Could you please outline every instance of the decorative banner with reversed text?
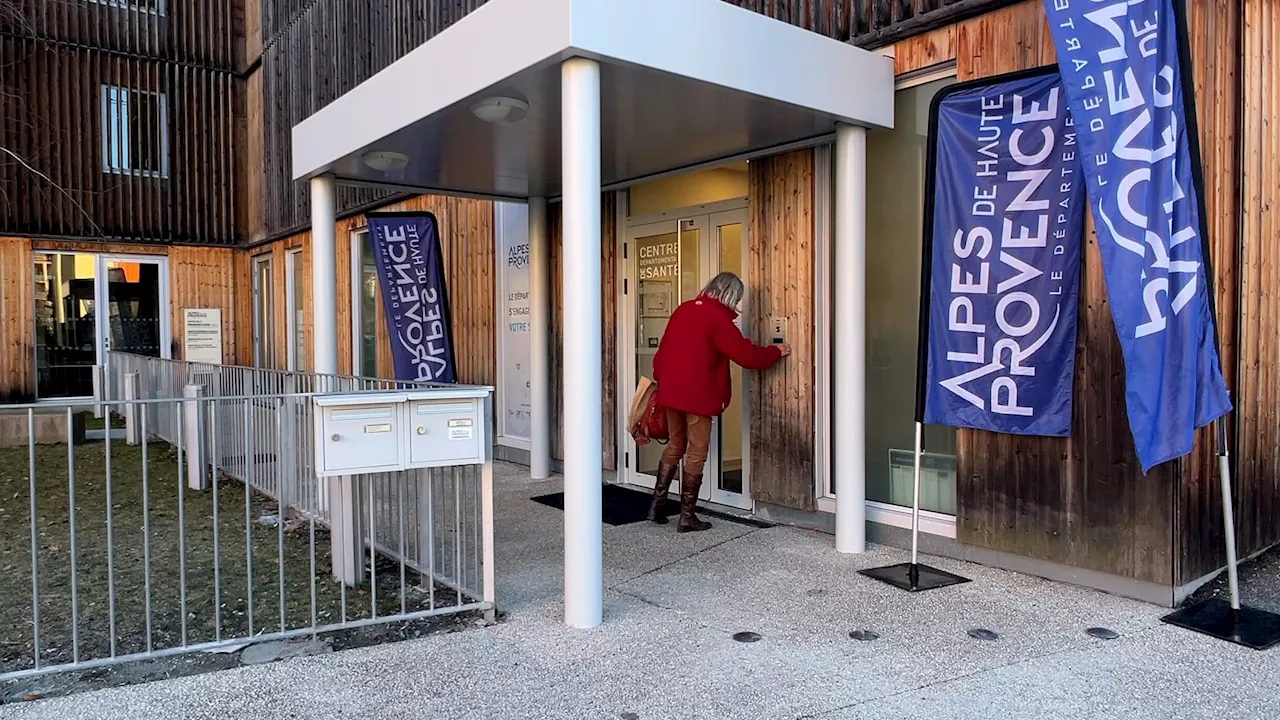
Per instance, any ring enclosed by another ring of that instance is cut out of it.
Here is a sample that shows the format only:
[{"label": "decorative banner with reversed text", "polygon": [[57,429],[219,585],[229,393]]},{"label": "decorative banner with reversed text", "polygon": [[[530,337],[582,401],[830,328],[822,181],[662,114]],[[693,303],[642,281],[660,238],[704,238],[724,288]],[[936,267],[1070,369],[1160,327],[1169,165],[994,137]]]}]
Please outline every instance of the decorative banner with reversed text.
[{"label": "decorative banner with reversed text", "polygon": [[1170,0],[1044,0],[1066,94],[1080,132],[1082,157],[1111,310],[1123,353],[1126,382],[1126,408],[1138,458],[1145,474],[1151,467],[1191,452],[1195,429],[1213,422],[1232,408],[1221,373],[1204,264],[1203,207],[1199,196],[1186,119],[1195,111],[1185,100],[1179,54],[1178,27]]},{"label": "decorative banner with reversed text", "polygon": [[367,220],[382,294],[396,380],[455,384],[456,376],[448,301],[436,218],[430,213],[370,213]]}]

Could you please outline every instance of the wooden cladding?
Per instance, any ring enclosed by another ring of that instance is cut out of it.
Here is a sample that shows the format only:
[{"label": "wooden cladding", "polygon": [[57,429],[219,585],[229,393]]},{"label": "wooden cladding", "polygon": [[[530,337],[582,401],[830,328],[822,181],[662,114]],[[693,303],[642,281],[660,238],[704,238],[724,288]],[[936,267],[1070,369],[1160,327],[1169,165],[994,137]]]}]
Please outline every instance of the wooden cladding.
[{"label": "wooden cladding", "polygon": [[786,319],[793,354],[769,370],[750,373],[750,454],[752,499],[771,504],[810,511],[816,509],[814,474],[815,447],[814,420],[815,317],[814,302],[814,153],[810,149],[750,162],[749,169],[749,236],[746,280],[750,323],[747,335],[760,343],[771,333],[771,318]]},{"label": "wooden cladding", "polygon": [[877,47],[1019,1],[1015,0],[723,0],[730,3],[836,39],[863,47]]},{"label": "wooden cladding", "polygon": [[[617,193],[603,193],[601,201],[601,289],[602,341],[601,352],[602,386],[601,424],[602,432],[602,467],[610,470],[617,469],[617,373],[618,355],[616,326],[618,314],[619,290],[617,286]],[[551,308],[552,331],[551,336],[552,431],[550,440],[552,457],[563,460],[566,437],[573,429],[564,427],[564,372],[563,355],[564,313],[563,238],[562,205],[556,202],[548,207]]]},{"label": "wooden cladding", "polygon": [[7,0],[0,12],[0,33],[37,40],[69,49],[97,50],[125,59],[139,60],[154,59],[180,64],[231,71],[237,69],[238,43],[244,32],[245,0]]},{"label": "wooden cladding", "polygon": [[164,16],[121,3],[39,1],[19,3],[20,16],[7,19],[0,34],[0,145],[8,151],[0,154],[0,233],[106,241],[229,244],[236,240],[235,208],[238,161],[244,150],[235,133],[235,95],[238,81],[232,68],[234,32],[231,0],[166,3]]},{"label": "wooden cladding", "polygon": [[[297,231],[309,225],[309,185],[292,180],[292,127],[484,3],[484,0],[262,0],[264,47],[263,115],[265,190],[265,233],[270,238]],[[338,214],[387,202],[396,194],[380,190],[342,187],[338,188]]]},{"label": "wooden cladding", "polygon": [[0,237],[0,402],[22,402],[34,399],[35,390],[34,345],[34,277],[30,242],[24,238]]},{"label": "wooden cladding", "polygon": [[[1280,41],[1280,6],[1271,0],[1244,0],[1240,29],[1243,61],[1239,67],[1243,92],[1241,125],[1241,195],[1239,343],[1240,366],[1238,392],[1233,394],[1238,430],[1236,518],[1239,526],[1238,540],[1242,557],[1280,542],[1280,160],[1280,84],[1280,54],[1276,50]],[[1206,183],[1213,183],[1212,177],[1206,172]]]}]

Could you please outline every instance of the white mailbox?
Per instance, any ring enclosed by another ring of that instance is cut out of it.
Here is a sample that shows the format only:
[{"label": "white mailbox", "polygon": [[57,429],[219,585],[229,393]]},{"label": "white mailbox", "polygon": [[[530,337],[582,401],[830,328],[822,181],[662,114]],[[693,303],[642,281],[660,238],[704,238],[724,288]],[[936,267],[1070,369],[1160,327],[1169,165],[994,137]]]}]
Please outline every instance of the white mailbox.
[{"label": "white mailbox", "polygon": [[482,387],[457,387],[408,392],[406,424],[408,433],[408,468],[418,468],[482,464],[489,460],[490,424],[488,409],[490,398],[490,389]]},{"label": "white mailbox", "polygon": [[314,398],[316,474],[321,477],[385,472],[403,469],[405,465],[405,428],[404,409],[407,396],[401,392],[319,396]]}]

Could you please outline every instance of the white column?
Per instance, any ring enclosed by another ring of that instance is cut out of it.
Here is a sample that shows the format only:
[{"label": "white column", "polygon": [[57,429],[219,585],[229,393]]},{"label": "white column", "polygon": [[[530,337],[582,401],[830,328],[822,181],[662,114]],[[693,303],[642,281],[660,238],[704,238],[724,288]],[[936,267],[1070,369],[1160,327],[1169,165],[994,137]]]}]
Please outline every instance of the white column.
[{"label": "white column", "polygon": [[602,621],[602,447],[601,432],[602,380],[601,357],[602,338],[601,281],[601,185],[600,70],[597,61],[574,57],[562,63],[562,173],[563,195],[564,360],[565,504],[565,622],[573,628],[595,627]]},{"label": "white column", "polygon": [[837,129],[835,156],[835,200],[833,345],[834,393],[833,424],[836,435],[834,465],[837,502],[836,525],[836,550],[842,553],[860,553],[866,550],[865,356],[866,132],[862,127],[840,125]]},{"label": "white column", "polygon": [[313,338],[313,371],[320,374],[333,375],[338,371],[336,282],[336,243],[335,239],[336,197],[334,179],[330,174],[311,179],[311,247]]},{"label": "white column", "polygon": [[547,204],[545,198],[530,198],[528,205],[529,271],[530,299],[530,387],[531,425],[530,466],[532,479],[544,479],[550,477],[550,434],[551,420],[550,357],[550,307],[549,270],[550,256],[547,219]]}]

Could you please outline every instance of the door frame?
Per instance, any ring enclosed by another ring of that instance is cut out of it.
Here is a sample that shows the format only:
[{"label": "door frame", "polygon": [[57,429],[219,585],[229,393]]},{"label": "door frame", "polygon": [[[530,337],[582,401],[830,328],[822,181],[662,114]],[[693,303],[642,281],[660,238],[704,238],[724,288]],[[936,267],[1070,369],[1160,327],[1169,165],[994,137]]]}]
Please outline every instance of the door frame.
[{"label": "door frame", "polygon": [[[627,430],[627,417],[632,396],[638,380],[634,367],[636,352],[636,310],[632,292],[637,282],[634,271],[634,259],[629,256],[629,244],[637,238],[653,234],[665,224],[679,232],[681,220],[696,220],[703,235],[699,250],[701,282],[705,283],[713,263],[719,272],[719,236],[715,232],[717,220],[741,221],[743,229],[742,253],[744,269],[748,252],[749,222],[748,201],[746,197],[635,216],[626,215],[626,189],[619,192],[615,258],[617,286],[623,289],[616,328],[617,416],[617,442],[624,455],[616,476],[622,484],[652,489],[652,476],[641,473],[632,464],[634,458],[638,461],[638,448]],[[745,375],[742,382],[743,442],[742,464],[743,494],[729,493],[719,489],[720,458],[719,435],[721,430],[720,419],[716,420],[708,462],[715,470],[715,476],[704,483],[699,499],[748,511],[754,511],[750,482],[750,402]],[[743,328],[749,320],[744,311],[738,320]],[[735,367],[734,371],[745,374],[745,370]]]},{"label": "door frame", "polygon": [[109,317],[109,291],[107,279],[107,264],[111,262],[123,262],[143,264],[152,264],[157,266],[159,303],[160,359],[172,359],[171,309],[169,266],[167,256],[111,253],[96,254],[95,267],[95,302],[102,311],[96,310],[97,322],[96,336],[97,340],[99,365],[105,365],[109,346],[108,323],[103,321],[103,317]]},{"label": "door frame", "polygon": [[[60,403],[78,400],[91,400],[102,395],[102,369],[107,365],[109,346],[109,291],[107,279],[107,262],[130,262],[152,264],[157,266],[160,359],[172,359],[172,314],[168,257],[164,255],[84,252],[52,249],[32,249],[32,261],[26,270],[34,279],[35,265],[34,255],[57,256],[87,256],[93,258],[94,288],[94,355],[96,366],[93,378],[94,395],[70,397],[41,397],[39,393],[38,368],[33,344],[32,367],[37,377],[35,389],[36,402]],[[33,332],[39,332],[34,313],[31,319]],[[96,407],[94,415],[101,416],[101,407]]]}]

